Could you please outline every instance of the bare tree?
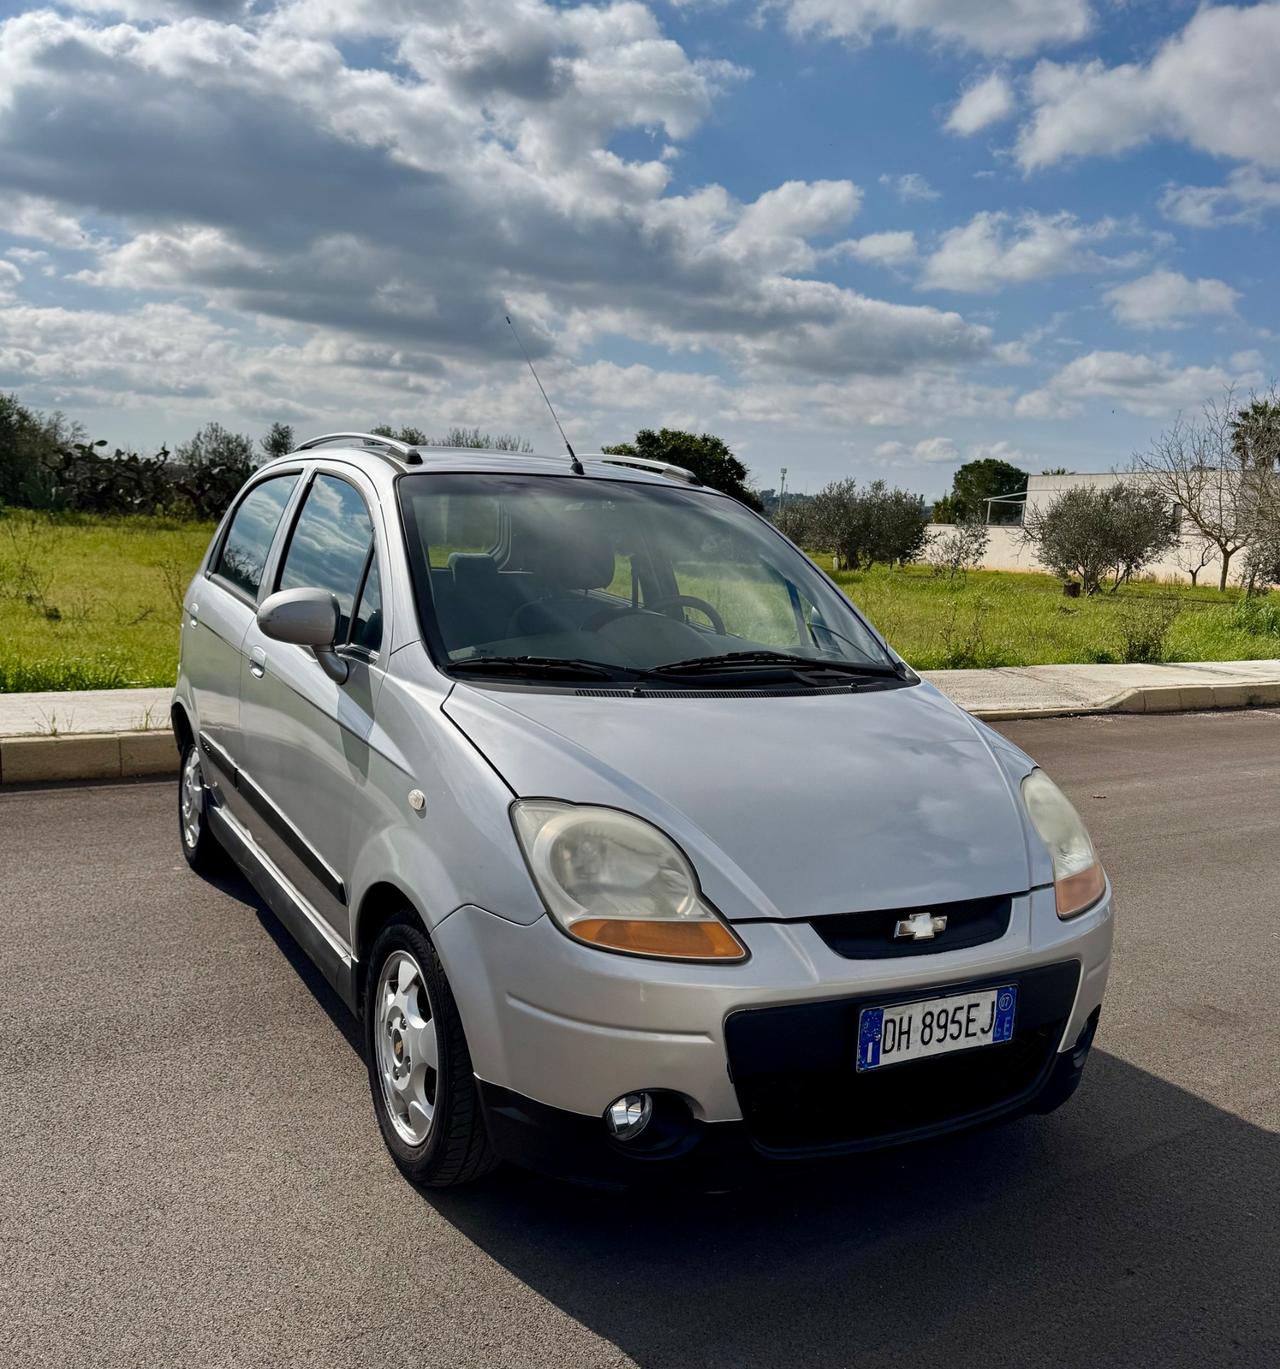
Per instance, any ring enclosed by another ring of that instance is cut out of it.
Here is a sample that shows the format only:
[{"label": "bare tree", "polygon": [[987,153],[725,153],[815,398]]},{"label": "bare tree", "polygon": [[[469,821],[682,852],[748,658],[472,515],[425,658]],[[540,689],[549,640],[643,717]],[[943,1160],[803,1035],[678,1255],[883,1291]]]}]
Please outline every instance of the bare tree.
[{"label": "bare tree", "polygon": [[1230,389],[1221,401],[1208,401],[1196,420],[1180,415],[1173,425],[1152,442],[1146,453],[1136,453],[1131,468],[1145,475],[1150,485],[1178,507],[1199,535],[1212,544],[1220,561],[1219,589],[1226,589],[1232,557],[1263,535],[1280,519],[1280,500],[1273,463],[1258,459],[1258,443],[1240,439],[1242,416],[1257,412],[1259,401],[1252,399],[1249,408],[1244,410]]},{"label": "bare tree", "polygon": [[1172,558],[1175,564],[1189,575],[1192,586],[1196,586],[1199,573],[1212,563],[1217,555],[1217,546],[1210,540],[1198,532],[1183,537]]}]

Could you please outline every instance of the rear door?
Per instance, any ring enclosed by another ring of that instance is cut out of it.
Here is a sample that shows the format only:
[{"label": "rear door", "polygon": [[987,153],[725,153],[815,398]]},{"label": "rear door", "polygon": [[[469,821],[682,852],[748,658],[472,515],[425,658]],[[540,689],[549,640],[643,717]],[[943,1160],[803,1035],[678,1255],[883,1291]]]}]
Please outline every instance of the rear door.
[{"label": "rear door", "polygon": [[253,620],[276,534],[298,485],[300,470],[272,474],[251,485],[243,492],[216,540],[204,572],[189,588],[184,609],[182,650],[183,668],[190,686],[200,740],[207,759],[206,779],[237,811],[230,773],[240,754],[237,733],[241,676],[241,651],[246,633]]},{"label": "rear door", "polygon": [[349,942],[348,888],[356,850],[378,819],[376,797],[367,783],[374,709],[391,640],[383,606],[382,575],[386,560],[382,520],[371,512],[373,491],[356,472],[318,469],[304,491],[271,590],[311,587],[333,592],[339,603],[338,651],[349,664],[349,678],[340,686],[327,676],[309,649],[268,639],[253,621],[246,632],[241,683],[240,733],[244,752],[240,784],[252,809],[251,832],[273,861],[345,942]]}]

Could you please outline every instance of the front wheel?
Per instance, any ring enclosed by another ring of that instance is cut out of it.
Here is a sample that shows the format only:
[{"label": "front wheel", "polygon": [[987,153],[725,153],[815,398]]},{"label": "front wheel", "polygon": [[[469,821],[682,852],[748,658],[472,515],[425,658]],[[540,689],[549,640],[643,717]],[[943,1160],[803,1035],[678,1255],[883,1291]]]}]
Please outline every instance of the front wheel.
[{"label": "front wheel", "polygon": [[223,852],[208,825],[206,793],[199,750],[193,739],[183,743],[180,765],[178,792],[178,825],[182,851],[190,867],[203,875],[215,873],[223,866]]},{"label": "front wheel", "polygon": [[370,955],[364,1002],[366,1053],[374,1108],[385,1141],[398,1167],[414,1183],[437,1187],[464,1184],[482,1176],[496,1165],[483,1120],[469,1053],[455,1001],[434,947],[410,913],[395,917],[379,936]]}]

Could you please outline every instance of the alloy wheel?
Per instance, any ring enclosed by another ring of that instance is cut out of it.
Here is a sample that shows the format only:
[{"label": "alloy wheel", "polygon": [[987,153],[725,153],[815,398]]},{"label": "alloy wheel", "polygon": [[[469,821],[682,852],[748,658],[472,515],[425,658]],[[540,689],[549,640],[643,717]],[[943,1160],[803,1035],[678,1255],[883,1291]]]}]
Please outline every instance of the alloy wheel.
[{"label": "alloy wheel", "polygon": [[387,1113],[398,1135],[409,1145],[417,1147],[426,1140],[434,1120],[439,1068],[437,1031],[422,970],[416,959],[405,950],[395,950],[384,963],[377,982],[374,1033],[378,1072]]},{"label": "alloy wheel", "polygon": [[180,816],[183,841],[189,851],[195,851],[200,839],[204,808],[204,788],[199,753],[193,744],[188,749],[183,766],[180,784]]}]

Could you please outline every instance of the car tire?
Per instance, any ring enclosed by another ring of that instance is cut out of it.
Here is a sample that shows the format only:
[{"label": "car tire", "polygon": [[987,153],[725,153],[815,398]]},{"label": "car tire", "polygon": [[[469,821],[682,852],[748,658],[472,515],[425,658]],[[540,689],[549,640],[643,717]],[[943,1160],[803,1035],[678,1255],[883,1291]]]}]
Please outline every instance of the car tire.
[{"label": "car tire", "polygon": [[226,866],[225,854],[209,826],[206,789],[203,778],[201,756],[193,739],[182,743],[179,773],[177,815],[180,844],[188,865],[199,874],[207,876],[221,872]]},{"label": "car tire", "polygon": [[431,1187],[460,1186],[484,1176],[498,1164],[487,1134],[462,1023],[445,973],[434,947],[414,915],[407,910],[395,916],[377,938],[369,956],[363,1001],[366,1056],[374,1108],[386,1145],[400,1170],[414,1184]]}]

